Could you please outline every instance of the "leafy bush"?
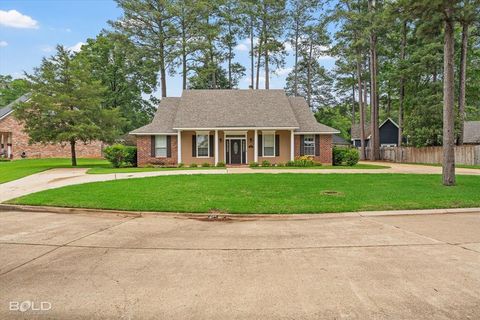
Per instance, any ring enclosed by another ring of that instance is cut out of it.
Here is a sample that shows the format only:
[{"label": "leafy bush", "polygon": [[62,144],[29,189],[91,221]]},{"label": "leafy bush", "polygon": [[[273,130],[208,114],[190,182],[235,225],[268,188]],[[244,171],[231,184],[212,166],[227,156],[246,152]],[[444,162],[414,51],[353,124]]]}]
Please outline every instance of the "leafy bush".
[{"label": "leafy bush", "polygon": [[349,149],[335,147],[333,150],[333,165],[336,166],[345,165],[352,166],[358,163],[359,159],[359,155],[358,151],[354,148],[347,148]]},{"label": "leafy bush", "polygon": [[204,167],[210,167],[211,166],[210,163],[206,162],[204,164],[203,162],[201,166]]},{"label": "leafy bush", "polygon": [[347,149],[347,152],[345,152],[345,156],[344,158],[346,165],[351,166],[353,166],[357,164],[359,160],[359,154],[357,150],[353,148],[349,148],[351,149]]},{"label": "leafy bush", "polygon": [[195,168],[199,166],[195,163],[193,163],[188,166],[191,168]]},{"label": "leafy bush", "polygon": [[225,167],[226,166],[225,162],[218,162],[216,166],[219,167]]},{"label": "leafy bush", "polygon": [[271,165],[270,161],[266,160],[263,160],[262,163],[262,167],[270,167]]},{"label": "leafy bush", "polygon": [[295,166],[295,161],[291,160],[287,161],[286,165],[287,167],[291,167]]},{"label": "leafy bush", "polygon": [[276,166],[279,167],[283,167],[286,165],[283,163],[277,163]]},{"label": "leafy bush", "polygon": [[314,164],[313,157],[309,156],[299,156],[301,157],[297,157],[294,161],[294,166],[297,167],[307,167],[314,166]]},{"label": "leafy bush", "polygon": [[104,151],[105,158],[111,163],[112,163],[113,167],[118,168],[124,166],[136,166],[137,162],[137,147],[127,147],[121,144],[114,144],[114,145],[106,147]]},{"label": "leafy bush", "polygon": [[253,167],[251,168],[255,167],[259,167],[259,163],[257,162],[250,162],[249,165],[249,167]]},{"label": "leafy bush", "polygon": [[180,162],[179,164],[178,162],[178,167],[181,168],[185,166],[186,165],[182,162]]}]

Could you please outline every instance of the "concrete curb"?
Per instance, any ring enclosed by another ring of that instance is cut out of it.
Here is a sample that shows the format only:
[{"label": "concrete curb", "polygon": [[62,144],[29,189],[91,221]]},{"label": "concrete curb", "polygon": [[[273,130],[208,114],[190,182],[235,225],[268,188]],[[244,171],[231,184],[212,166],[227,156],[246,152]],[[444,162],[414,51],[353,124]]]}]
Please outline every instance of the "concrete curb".
[{"label": "concrete curb", "polygon": [[440,209],[405,210],[375,211],[344,212],[336,213],[317,213],[295,214],[239,214],[217,213],[193,213],[171,212],[130,211],[96,209],[43,206],[15,205],[5,204],[0,204],[0,212],[11,211],[34,212],[44,212],[62,214],[110,214],[135,217],[152,216],[189,219],[190,218],[202,218],[206,220],[220,220],[224,219],[253,220],[257,219],[274,220],[294,220],[317,219],[333,218],[360,217],[393,216],[418,215],[454,214],[463,213],[480,213],[480,208],[462,208]]}]

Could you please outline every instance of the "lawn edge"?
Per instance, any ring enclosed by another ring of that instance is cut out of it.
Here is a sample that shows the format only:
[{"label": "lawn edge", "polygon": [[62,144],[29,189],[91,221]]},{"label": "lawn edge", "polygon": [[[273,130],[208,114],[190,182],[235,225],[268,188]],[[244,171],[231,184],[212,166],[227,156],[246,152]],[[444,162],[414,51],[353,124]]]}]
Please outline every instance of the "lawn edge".
[{"label": "lawn edge", "polygon": [[0,212],[13,211],[46,213],[65,214],[109,214],[138,217],[154,215],[155,216],[177,218],[193,218],[197,217],[204,218],[208,217],[221,218],[225,217],[229,218],[250,219],[274,219],[291,220],[321,218],[367,217],[380,216],[396,216],[419,215],[453,214],[464,213],[473,213],[480,212],[480,208],[476,207],[468,208],[423,209],[403,210],[366,211],[350,212],[326,213],[306,213],[284,214],[277,214],[273,213],[267,214],[242,214],[220,213],[195,213],[173,212],[137,211],[99,209],[46,206],[22,205],[6,204],[0,204]]}]

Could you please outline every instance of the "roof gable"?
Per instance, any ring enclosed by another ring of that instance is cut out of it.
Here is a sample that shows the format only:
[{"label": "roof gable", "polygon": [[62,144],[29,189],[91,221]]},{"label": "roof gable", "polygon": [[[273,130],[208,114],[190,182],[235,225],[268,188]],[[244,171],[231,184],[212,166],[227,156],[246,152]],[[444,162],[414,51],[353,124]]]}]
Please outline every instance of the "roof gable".
[{"label": "roof gable", "polygon": [[10,115],[13,111],[13,107],[18,103],[25,102],[29,99],[30,95],[31,94],[26,94],[21,96],[7,105],[2,108],[0,108],[0,120]]},{"label": "roof gable", "polygon": [[480,144],[480,121],[465,121],[464,126],[464,143],[479,144]]},{"label": "roof gable", "polygon": [[299,129],[296,129],[297,132],[312,133],[339,133],[339,131],[318,122],[306,101],[303,97],[289,97],[290,104],[299,125]]},{"label": "roof gable", "polygon": [[177,132],[174,130],[172,125],[175,118],[180,100],[180,98],[176,97],[163,97],[153,119],[151,123],[147,125],[137,129],[131,132],[131,134],[149,134],[172,133]]}]

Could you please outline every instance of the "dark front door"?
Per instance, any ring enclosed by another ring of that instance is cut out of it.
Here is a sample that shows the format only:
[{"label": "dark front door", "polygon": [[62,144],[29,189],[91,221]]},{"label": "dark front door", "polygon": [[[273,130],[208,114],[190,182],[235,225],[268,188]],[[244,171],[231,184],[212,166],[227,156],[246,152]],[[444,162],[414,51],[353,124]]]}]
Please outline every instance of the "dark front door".
[{"label": "dark front door", "polygon": [[241,164],[242,162],[242,140],[240,139],[231,139],[230,142],[230,163],[233,164]]}]

